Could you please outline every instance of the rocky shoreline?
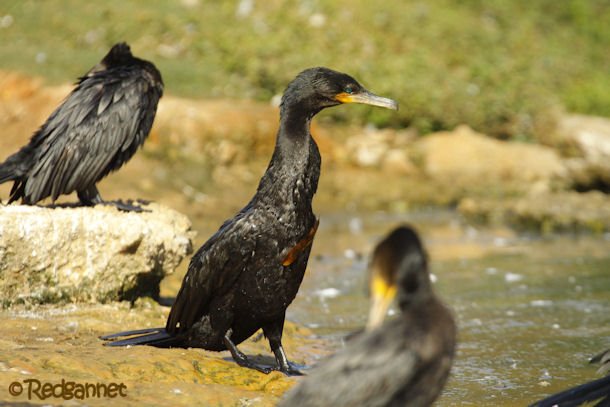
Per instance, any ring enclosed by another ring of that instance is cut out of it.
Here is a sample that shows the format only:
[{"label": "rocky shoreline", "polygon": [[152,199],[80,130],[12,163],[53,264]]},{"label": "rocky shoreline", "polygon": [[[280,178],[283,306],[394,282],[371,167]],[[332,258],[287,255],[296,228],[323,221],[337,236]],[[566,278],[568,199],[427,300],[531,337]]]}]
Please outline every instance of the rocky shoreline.
[{"label": "rocky shoreline", "polygon": [[[610,203],[610,119],[564,114],[558,121],[555,131],[546,138],[543,144],[496,140],[462,125],[451,131],[420,135],[411,130],[342,127],[315,120],[312,131],[322,151],[323,167],[320,187],[316,199],[319,205],[335,210],[353,209],[402,211],[425,206],[455,207],[469,218],[484,222],[498,221],[540,232],[562,230],[609,231],[606,209]],[[143,197],[150,197],[150,190],[162,197],[159,202],[169,202],[177,184],[183,185],[180,198],[203,202],[208,198],[202,190],[213,189],[219,200],[209,200],[210,207],[228,199],[224,194],[253,189],[270,156],[278,121],[276,107],[247,101],[191,100],[166,96],[161,100],[155,125],[143,151],[133,159],[141,165],[129,164],[115,179],[133,177],[142,179]],[[6,71],[0,77],[0,120],[7,136],[0,141],[3,158],[29,138],[37,123],[42,121],[50,108],[59,102],[69,87],[47,87],[38,79],[33,79]],[[536,205],[541,208],[552,208],[556,202],[562,201],[562,211],[544,210],[544,222],[532,220],[532,215],[522,210],[507,210],[516,199],[521,206]],[[158,174],[182,165],[181,173],[149,179],[153,167]],[[104,190],[122,189],[122,184],[102,183]],[[583,205],[587,206],[587,221],[580,220]],[[0,196],[7,196],[8,187],[0,186]],[[190,208],[176,207],[190,216]],[[600,191],[601,195],[589,195],[588,191]],[[511,214],[489,216],[491,212]],[[248,199],[246,195],[232,200]]]}]

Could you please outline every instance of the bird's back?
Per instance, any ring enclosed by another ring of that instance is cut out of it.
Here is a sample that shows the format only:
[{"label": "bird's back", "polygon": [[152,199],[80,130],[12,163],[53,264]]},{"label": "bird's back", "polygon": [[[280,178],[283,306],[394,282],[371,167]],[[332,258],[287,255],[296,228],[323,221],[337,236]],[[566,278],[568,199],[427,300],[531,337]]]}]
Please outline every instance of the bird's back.
[{"label": "bird's back", "polygon": [[300,406],[304,407],[326,405],[339,406],[428,406],[437,398],[448,376],[454,351],[455,335],[455,325],[449,311],[439,302],[435,300],[423,314],[411,315],[406,318],[398,317],[386,323],[378,329],[360,334],[348,342],[344,348],[323,362],[316,368],[283,399],[279,406]]}]

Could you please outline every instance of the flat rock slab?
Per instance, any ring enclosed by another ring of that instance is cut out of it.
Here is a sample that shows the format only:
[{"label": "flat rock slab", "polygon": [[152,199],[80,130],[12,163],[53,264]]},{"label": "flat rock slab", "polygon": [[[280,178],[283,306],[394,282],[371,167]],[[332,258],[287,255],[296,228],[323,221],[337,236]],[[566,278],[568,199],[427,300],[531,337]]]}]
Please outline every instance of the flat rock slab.
[{"label": "flat rock slab", "polygon": [[[23,402],[46,403],[51,405],[130,406],[273,406],[286,390],[293,386],[299,377],[287,377],[279,371],[266,375],[253,370],[239,367],[232,359],[228,351],[214,352],[197,349],[163,349],[147,346],[117,348],[103,346],[98,336],[122,330],[164,325],[169,310],[148,299],[140,299],[132,307],[129,303],[49,305],[27,307],[18,305],[10,309],[0,310],[0,325],[2,329],[0,340],[0,405]],[[66,382],[85,383],[120,383],[126,386],[125,397],[93,397],[69,400],[53,397],[42,400],[34,395],[28,400],[28,381],[35,380],[45,383],[59,384],[63,378]],[[300,366],[311,366],[333,349],[328,342],[313,336],[310,330],[286,321],[283,338],[283,343],[290,360]],[[271,365],[275,363],[267,340],[256,335],[238,346],[241,350],[258,363]],[[13,382],[20,382],[25,390],[19,395],[10,394],[7,387]]]},{"label": "flat rock slab", "polygon": [[122,212],[111,206],[81,207],[47,207],[14,205],[0,206],[0,297],[1,305],[6,307],[16,303],[32,304],[66,302],[106,302],[126,299],[130,300],[142,295],[158,296],[160,280],[166,275],[172,273],[185,256],[192,251],[191,240],[195,234],[191,230],[191,223],[186,216],[158,204],[150,204],[144,207],[150,212]]}]

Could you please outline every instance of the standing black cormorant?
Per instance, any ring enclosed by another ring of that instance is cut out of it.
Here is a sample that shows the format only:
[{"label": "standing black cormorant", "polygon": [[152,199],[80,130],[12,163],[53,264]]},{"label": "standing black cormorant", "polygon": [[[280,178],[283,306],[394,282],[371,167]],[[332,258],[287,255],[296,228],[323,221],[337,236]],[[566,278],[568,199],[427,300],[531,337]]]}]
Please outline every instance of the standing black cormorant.
[{"label": "standing black cormorant", "polygon": [[[556,394],[550,396],[534,403],[529,407],[573,407],[577,406],[606,407],[610,407],[610,374],[605,377],[582,384]],[[591,358],[590,363],[599,363],[603,366],[599,367],[598,373],[610,373],[610,348]]]},{"label": "standing black cormorant", "polygon": [[[280,402],[280,406],[316,407],[321,406],[365,406],[369,407],[386,406],[429,406],[439,395],[448,377],[454,354],[456,335],[456,328],[451,312],[434,296],[427,268],[427,256],[415,231],[406,225],[394,230],[375,248],[370,266],[371,273],[372,309],[367,330],[352,338],[342,350],[322,362]],[[388,306],[396,294],[401,312],[396,318],[382,324]]]},{"label": "standing black cormorant", "polygon": [[125,332],[107,336],[101,339],[112,339],[137,334],[142,336],[107,343],[113,346],[143,344],[161,347],[195,347],[216,351],[229,350],[237,364],[267,373],[272,370],[252,363],[236,346],[262,328],[277,361],[277,369],[285,373],[298,373],[289,363],[282,347],[281,341],[286,309],[295,297],[304,275],[318,222],[312,210],[312,200],[317,188],[321,160],[318,148],[310,133],[310,121],[322,109],[344,103],[361,103],[394,109],[398,107],[395,101],[377,96],[369,92],[350,76],[325,68],[312,68],[301,72],[287,87],[280,106],[280,124],[273,156],[253,198],[235,217],[225,222],[220,228],[194,255],[172,308],[165,328]]},{"label": "standing black cormorant", "polygon": [[[124,42],[114,45],[103,59],[78,81],[76,87],[40,128],[33,135],[29,143],[0,165],[0,183],[14,181],[10,194],[9,203],[21,199],[24,204],[34,204],[48,197],[54,201],[61,195],[76,191],[82,205],[95,205],[103,202],[95,184],[109,173],[119,168],[132,157],[148,136],[154,120],[158,102],[163,92],[163,83],[160,73],[152,63],[133,56],[128,45]],[[140,210],[140,208],[116,201],[112,204],[123,210]]]}]

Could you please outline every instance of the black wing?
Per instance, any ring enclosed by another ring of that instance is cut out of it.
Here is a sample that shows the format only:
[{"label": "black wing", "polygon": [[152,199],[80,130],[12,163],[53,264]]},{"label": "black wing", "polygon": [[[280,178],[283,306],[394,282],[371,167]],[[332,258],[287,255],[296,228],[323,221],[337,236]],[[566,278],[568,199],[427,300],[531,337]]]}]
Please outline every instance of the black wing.
[{"label": "black wing", "polygon": [[23,192],[27,202],[36,202],[48,196],[55,200],[59,195],[85,189],[93,185],[111,171],[117,169],[132,156],[148,135],[154,119],[158,102],[162,94],[162,83],[142,66],[134,65],[99,71],[83,79],[62,104],[53,113],[32,139],[29,148],[34,147],[35,155]]},{"label": "black wing", "polygon": [[252,214],[246,208],[234,218],[226,222],[197,252],[192,258],[183,282],[169,315],[166,327],[167,332],[172,333],[183,332],[187,330],[208,313],[210,301],[214,298],[226,294],[233,287],[243,271],[252,264],[252,257],[256,252],[256,242],[257,236],[249,219]]}]

